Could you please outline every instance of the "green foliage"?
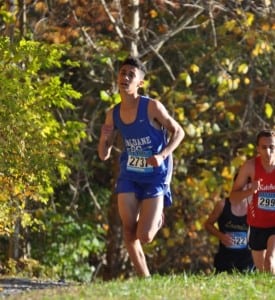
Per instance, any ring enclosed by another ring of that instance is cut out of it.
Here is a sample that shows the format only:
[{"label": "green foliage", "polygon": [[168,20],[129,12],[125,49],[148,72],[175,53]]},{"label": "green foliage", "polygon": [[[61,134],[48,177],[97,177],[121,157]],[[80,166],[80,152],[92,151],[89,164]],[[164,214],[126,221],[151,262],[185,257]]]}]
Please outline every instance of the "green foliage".
[{"label": "green foliage", "polygon": [[[117,63],[125,58],[135,41],[141,59],[147,63],[148,73],[142,92],[161,101],[185,129],[186,137],[174,154],[175,167],[172,185],[174,204],[167,213],[166,224],[155,241],[146,249],[152,269],[165,273],[168,269],[178,273],[184,269],[193,270],[209,270],[214,249],[202,227],[203,221],[217,200],[229,193],[235,172],[246,158],[255,154],[254,137],[259,129],[275,126],[274,63],[274,5],[266,1],[191,1],[144,1],[133,11],[141,13],[140,28],[132,30],[131,10],[125,1],[108,3],[103,8],[102,1],[92,1],[88,7],[84,1],[52,1],[50,9],[46,0],[25,3],[27,23],[33,31],[26,34],[42,40],[47,40],[47,44],[23,41],[15,45],[1,38],[0,137],[0,165],[1,169],[0,180],[3,192],[0,196],[0,231],[10,233],[13,224],[19,215],[24,226],[44,224],[38,216],[41,211],[47,215],[49,208],[46,204],[50,194],[54,205],[63,205],[67,197],[66,209],[57,213],[61,221],[69,220],[67,206],[76,209],[69,217],[75,228],[84,224],[91,224],[91,231],[97,232],[97,223],[101,229],[111,227],[114,233],[120,224],[106,218],[114,213],[109,203],[114,182],[113,177],[118,152],[113,152],[112,160],[104,164],[98,160],[96,145],[106,109],[119,101],[116,80]],[[1,32],[7,32],[16,39],[20,21],[21,12],[15,11],[7,12],[2,9],[0,14],[7,26],[1,22]],[[79,278],[85,278],[87,264],[85,256],[80,250],[76,250],[77,260],[68,255],[72,246],[64,247],[60,232],[58,240],[69,262],[69,277],[74,264],[79,265],[78,261],[85,261]],[[49,265],[51,258],[46,245],[52,245],[55,235],[50,225],[53,214],[46,222],[47,238],[44,257]],[[54,246],[54,260],[58,266],[57,271],[61,274],[65,262],[58,259],[58,247]],[[109,243],[110,249],[120,249],[121,242],[119,235]],[[33,255],[38,258],[36,250],[41,248],[42,241],[33,239]],[[116,272],[130,273],[127,263],[122,256],[121,268]],[[88,247],[90,252],[98,253],[97,259],[105,262],[101,252]],[[71,48],[49,44],[71,42]],[[64,59],[69,57],[80,62],[76,64]],[[118,17],[118,22],[112,22],[110,15]],[[62,233],[75,234],[66,227]],[[87,140],[83,131],[83,120],[86,126]],[[69,178],[69,185],[58,186]],[[94,212],[92,217],[86,215],[87,211]],[[84,205],[92,199],[93,205]],[[76,240],[69,244],[76,245]]]},{"label": "green foliage", "polygon": [[1,126],[0,133],[1,142],[0,149],[0,165],[1,169],[0,180],[2,188],[0,203],[2,213],[10,218],[1,218],[0,226],[7,233],[12,231],[15,220],[21,217],[23,226],[33,225],[35,221],[28,215],[27,204],[31,201],[46,203],[56,186],[68,177],[70,173],[70,157],[78,147],[81,140],[85,137],[84,124],[76,120],[63,120],[61,111],[74,109],[72,99],[79,99],[81,94],[77,92],[68,84],[63,84],[59,75],[54,74],[62,65],[62,58],[66,52],[66,47],[42,44],[38,42],[21,40],[18,44],[11,44],[8,38],[0,38],[0,64],[1,68],[0,79],[0,122]]},{"label": "green foliage", "polygon": [[49,221],[47,225],[47,231],[45,241],[47,244],[47,249],[44,249],[43,255],[40,259],[42,264],[49,270],[47,274],[51,277],[65,278],[67,280],[72,280],[86,282],[90,282],[97,268],[96,261],[91,258],[101,255],[104,250],[105,245],[104,238],[105,233],[102,228],[98,225],[88,223],[88,221],[84,222],[80,222],[76,219],[69,215],[59,214],[55,213],[54,215],[49,216]]},{"label": "green foliage", "polygon": [[40,262],[34,259],[28,258],[20,258],[19,260],[15,260],[11,258],[9,258],[2,270],[7,276],[11,276],[24,277],[35,278],[33,277],[39,278],[46,277],[46,268],[42,266]]},{"label": "green foliage", "polygon": [[[102,207],[98,207],[89,194],[83,191],[78,198],[71,199],[70,193],[65,193],[66,189],[63,186],[57,190],[51,200],[51,206],[36,210],[36,217],[45,225],[45,230],[41,231],[33,232],[29,239],[32,246],[31,251],[31,257],[39,262],[44,274],[52,278],[54,278],[84,282],[90,281],[99,272],[102,267],[102,262],[105,258],[106,244],[106,239],[108,227],[106,223],[106,217],[104,207],[107,203],[111,192],[102,190],[97,200]],[[100,188],[93,185],[93,190],[96,194]]]}]

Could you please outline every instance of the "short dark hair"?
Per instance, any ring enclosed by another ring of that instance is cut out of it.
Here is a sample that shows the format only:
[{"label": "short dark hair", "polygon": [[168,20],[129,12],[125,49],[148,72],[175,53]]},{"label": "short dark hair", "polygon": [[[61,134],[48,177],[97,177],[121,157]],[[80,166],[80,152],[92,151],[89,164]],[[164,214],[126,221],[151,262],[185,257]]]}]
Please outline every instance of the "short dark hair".
[{"label": "short dark hair", "polygon": [[146,72],[146,69],[144,65],[137,57],[132,57],[130,56],[128,57],[122,62],[121,67],[125,65],[129,65],[133,66],[137,68],[144,73],[145,76]]},{"label": "short dark hair", "polygon": [[260,131],[257,136],[256,141],[257,146],[259,143],[260,138],[265,137],[275,137],[275,131],[270,129],[265,129],[261,131]]}]

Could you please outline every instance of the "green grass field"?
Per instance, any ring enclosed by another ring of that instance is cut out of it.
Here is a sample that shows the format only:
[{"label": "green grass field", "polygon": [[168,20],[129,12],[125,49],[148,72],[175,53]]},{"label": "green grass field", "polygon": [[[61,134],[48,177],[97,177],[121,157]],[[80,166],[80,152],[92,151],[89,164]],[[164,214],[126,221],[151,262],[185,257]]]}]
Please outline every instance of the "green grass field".
[{"label": "green grass field", "polygon": [[157,275],[153,276],[149,279],[143,279],[133,278],[121,281],[117,280],[106,282],[101,282],[97,281],[89,284],[81,285],[75,285],[68,288],[61,288],[50,290],[45,290],[26,292],[17,296],[9,297],[6,299],[35,300],[68,300],[73,299],[82,300],[86,299],[107,300],[133,300],[169,300],[186,299],[195,300],[199,299],[224,300],[245,300],[252,300],[256,299],[263,300],[271,300],[275,299],[275,277],[269,274],[252,274],[242,275],[237,273],[230,275],[225,274],[213,275],[189,275],[185,274],[179,275],[161,276]]}]

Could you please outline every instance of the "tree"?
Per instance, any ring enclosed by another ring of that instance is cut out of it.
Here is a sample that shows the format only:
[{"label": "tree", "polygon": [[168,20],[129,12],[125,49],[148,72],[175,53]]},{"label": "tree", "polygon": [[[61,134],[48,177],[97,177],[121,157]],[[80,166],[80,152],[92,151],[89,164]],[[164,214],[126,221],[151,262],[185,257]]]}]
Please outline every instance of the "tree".
[{"label": "tree", "polygon": [[[74,110],[73,99],[79,99],[81,95],[68,84],[63,83],[58,75],[53,75],[56,69],[61,68],[63,64],[74,65],[69,60],[61,62],[67,48],[47,45],[36,42],[22,40],[18,43],[10,43],[9,38],[1,38],[0,43],[1,72],[0,77],[1,84],[0,133],[1,140],[0,151],[0,163],[1,167],[0,180],[2,189],[0,201],[1,213],[0,227],[2,234],[12,235],[15,230],[19,234],[18,227],[29,228],[42,225],[36,214],[36,210],[42,207],[47,203],[55,188],[67,178],[73,165],[72,155],[78,148],[80,141],[85,137],[84,124],[72,118],[65,121],[62,117],[62,111],[69,110]],[[13,247],[10,252],[11,257],[19,258],[18,249]]]},{"label": "tree", "polygon": [[[243,160],[254,153],[252,141],[256,132],[263,127],[274,127],[274,22],[275,12],[274,3],[269,1],[165,1],[93,1],[77,0],[72,1],[38,1],[25,3],[25,21],[28,29],[27,36],[37,40],[55,44],[72,44],[68,56],[79,62],[79,66],[62,69],[64,80],[82,93],[81,101],[76,102],[78,120],[85,120],[88,137],[80,145],[81,151],[74,156],[79,161],[70,177],[70,183],[55,190],[56,201],[71,208],[70,213],[77,217],[99,225],[108,237],[106,243],[108,247],[107,256],[116,255],[115,264],[109,263],[105,271],[113,277],[130,275],[130,271],[122,249],[119,222],[114,213],[115,203],[111,194],[113,184],[111,170],[117,171],[115,167],[118,152],[114,153],[113,160],[104,166],[97,159],[96,144],[105,109],[119,101],[115,77],[118,62],[131,52],[146,62],[149,72],[143,92],[162,101],[181,123],[187,134],[185,140],[174,155],[175,171],[173,182],[174,206],[167,212],[166,221],[168,226],[161,231],[155,244],[148,246],[147,252],[156,271],[163,272],[189,270],[194,271],[210,269],[213,248],[202,228],[202,223],[216,200],[228,193],[235,172]],[[101,253],[96,256],[101,263],[95,262],[101,266],[105,264],[106,256]],[[87,207],[92,210],[92,216],[87,216]],[[11,21],[14,13],[4,15]],[[15,26],[9,26],[10,32]]]}]

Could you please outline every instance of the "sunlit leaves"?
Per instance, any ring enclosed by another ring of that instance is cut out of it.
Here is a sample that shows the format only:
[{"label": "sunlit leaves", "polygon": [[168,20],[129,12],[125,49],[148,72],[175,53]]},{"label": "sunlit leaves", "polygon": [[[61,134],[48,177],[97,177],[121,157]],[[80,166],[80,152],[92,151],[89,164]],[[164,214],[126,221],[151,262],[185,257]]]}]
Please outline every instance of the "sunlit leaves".
[{"label": "sunlit leaves", "polygon": [[271,52],[271,46],[268,42],[264,41],[261,41],[261,40],[257,42],[252,52],[252,56],[256,57],[260,55],[265,55],[263,54],[267,53]]},{"label": "sunlit leaves", "polygon": [[233,122],[235,120],[236,116],[235,114],[229,111],[227,112],[226,113],[226,118],[231,122]]},{"label": "sunlit leaves", "polygon": [[225,108],[225,102],[223,101],[218,101],[215,103],[215,107],[216,107],[218,111],[223,111]]},{"label": "sunlit leaves", "polygon": [[0,15],[3,20],[6,24],[11,24],[15,22],[15,16],[10,12],[3,9],[2,10],[2,6],[0,10]]},{"label": "sunlit leaves", "polygon": [[107,91],[103,90],[100,91],[100,96],[101,100],[106,101],[104,102],[109,102],[110,105],[119,103],[121,100],[120,95],[119,93],[115,93],[111,95],[108,94]]},{"label": "sunlit leaves", "polygon": [[247,73],[249,69],[248,65],[245,63],[243,63],[239,65],[238,68],[238,72],[242,74],[247,74]]},{"label": "sunlit leaves", "polygon": [[186,86],[187,87],[188,87],[192,84],[192,80],[191,77],[188,72],[182,72],[179,76],[181,80],[183,80]]},{"label": "sunlit leaves", "polygon": [[[233,165],[235,165],[235,162],[241,163],[241,161],[243,161],[248,157],[253,157],[251,156],[255,155],[255,146],[253,143],[249,143],[243,147],[240,147],[238,150],[238,158],[234,158],[233,161]],[[253,142],[255,143],[257,141]]]},{"label": "sunlit leaves", "polygon": [[[254,21],[255,21],[255,14],[250,12],[245,12],[244,10],[240,9],[236,9],[236,11],[237,15],[241,18],[237,19],[241,22],[241,25],[246,27],[248,28],[252,26]],[[235,29],[236,26],[240,26],[237,21],[238,20],[231,20],[225,23],[227,24],[227,23],[231,24],[231,26],[226,25],[231,29],[231,30]],[[235,25],[233,27],[232,23],[233,24]]]},{"label": "sunlit leaves", "polygon": [[192,137],[196,136],[196,127],[191,123],[189,123],[185,128],[186,133],[190,136]]},{"label": "sunlit leaves", "polygon": [[151,18],[156,18],[158,15],[157,11],[154,9],[153,9],[149,11],[149,14]]},{"label": "sunlit leaves", "polygon": [[2,202],[14,201],[19,209],[11,211],[7,209],[6,213],[13,215],[4,226],[11,228],[17,217],[21,217],[22,225],[34,225],[33,220],[25,212],[25,201],[34,201],[45,203],[53,192],[53,188],[67,178],[70,171],[70,163],[69,156],[76,150],[81,140],[85,137],[84,123],[62,119],[62,110],[75,110],[71,99],[79,99],[81,95],[72,88],[70,84],[63,83],[59,76],[48,74],[62,66],[61,59],[65,53],[66,47],[44,45],[37,42],[21,40],[18,44],[10,45],[8,39],[1,38],[0,43],[0,56],[2,65],[0,95],[0,135],[1,141],[0,150],[0,162],[2,175],[0,179],[2,183]]},{"label": "sunlit leaves", "polygon": [[249,85],[250,83],[250,79],[247,77],[245,77],[243,81],[245,85]]},{"label": "sunlit leaves", "polygon": [[[98,42],[98,46],[102,52],[103,53],[106,51],[116,51],[120,50],[120,45],[117,41],[110,39],[112,38],[104,37]],[[103,56],[101,59],[102,62],[107,64],[107,65],[111,63],[110,59],[111,58],[107,56]]]},{"label": "sunlit leaves", "polygon": [[239,86],[240,82],[240,78],[231,78],[230,76],[226,76],[222,75],[218,77],[218,95],[221,97],[225,95],[227,93],[231,91],[237,90]]},{"label": "sunlit leaves", "polygon": [[109,101],[110,100],[110,96],[109,95],[106,91],[102,90],[101,92],[100,90],[100,96],[101,100],[105,101]]},{"label": "sunlit leaves", "polygon": [[265,103],[265,114],[268,119],[270,119],[272,117],[273,113],[273,108],[271,104],[269,103]]},{"label": "sunlit leaves", "polygon": [[176,115],[177,113],[177,119],[179,122],[183,122],[185,117],[184,116],[184,109],[182,107],[177,107],[175,110]]},{"label": "sunlit leaves", "polygon": [[193,64],[190,66],[190,70],[194,73],[198,73],[200,70],[199,66],[195,64]]},{"label": "sunlit leaves", "polygon": [[63,164],[59,164],[57,167],[58,170],[61,178],[61,180],[65,180],[71,172],[71,170],[67,165]]},{"label": "sunlit leaves", "polygon": [[197,102],[196,107],[198,111],[199,112],[203,112],[207,111],[210,107],[210,104],[207,102],[203,102],[205,103],[198,103]]},{"label": "sunlit leaves", "polygon": [[225,21],[224,27],[227,29],[225,30],[232,31],[233,31],[237,24],[236,20],[232,19],[234,20],[230,20],[226,22]]},{"label": "sunlit leaves", "polygon": [[[251,27],[255,19],[255,15],[252,13],[245,13],[244,16],[245,16],[244,19],[244,25],[248,27]],[[243,11],[242,12],[243,14]]]}]

